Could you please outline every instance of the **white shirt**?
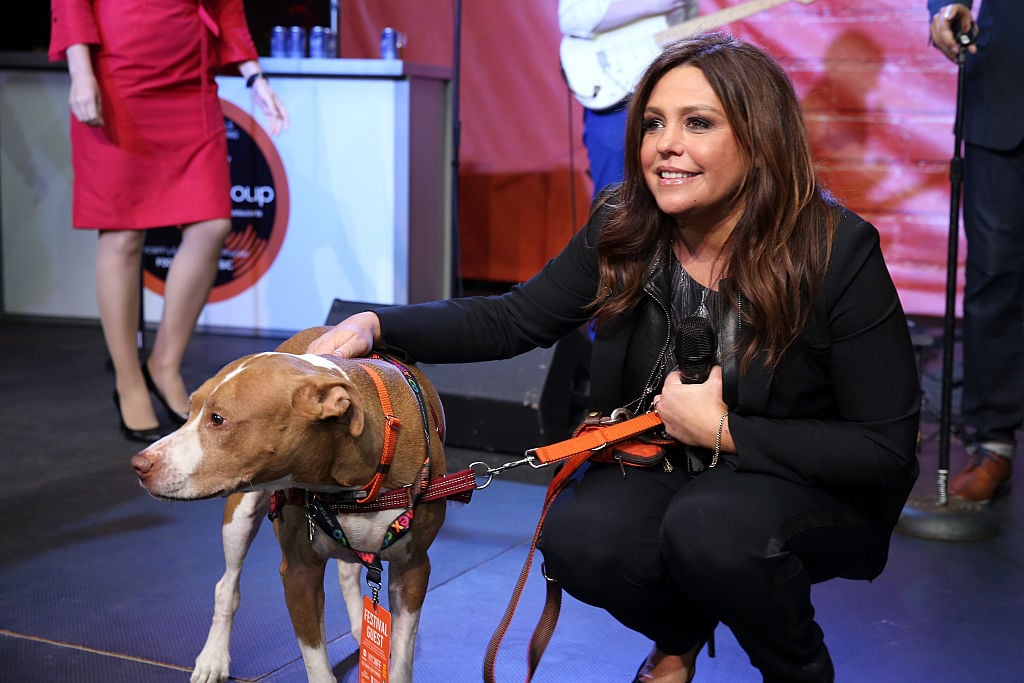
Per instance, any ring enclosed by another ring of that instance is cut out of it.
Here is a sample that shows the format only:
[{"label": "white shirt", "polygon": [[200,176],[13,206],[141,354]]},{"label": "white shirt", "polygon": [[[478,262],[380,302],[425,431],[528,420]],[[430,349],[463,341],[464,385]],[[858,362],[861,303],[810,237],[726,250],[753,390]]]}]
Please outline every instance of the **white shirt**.
[{"label": "white shirt", "polygon": [[697,15],[699,0],[559,0],[558,11],[559,26],[562,34],[585,38],[589,38],[596,32],[606,31],[646,17],[678,12],[675,21],[692,18]]}]

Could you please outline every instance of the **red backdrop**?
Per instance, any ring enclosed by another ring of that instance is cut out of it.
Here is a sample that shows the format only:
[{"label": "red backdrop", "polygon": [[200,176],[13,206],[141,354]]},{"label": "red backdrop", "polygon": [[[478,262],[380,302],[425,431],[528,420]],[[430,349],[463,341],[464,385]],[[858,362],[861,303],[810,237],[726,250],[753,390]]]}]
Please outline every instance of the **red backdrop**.
[{"label": "red backdrop", "polygon": [[[873,222],[882,233],[884,253],[909,314],[943,315],[949,226],[949,161],[953,152],[956,67],[927,44],[927,14],[921,0],[802,0],[786,3],[725,26],[724,30],[764,47],[786,67],[803,102],[821,175],[832,191],[852,209]],[[556,0],[518,0],[514,2],[463,2],[459,65],[461,137],[458,210],[463,278],[510,283],[526,279],[561,248],[585,217],[591,189],[586,173],[586,153],[581,141],[581,109],[568,92],[559,70]],[[407,35],[404,60],[452,66],[456,0],[342,0],[342,57],[377,57],[381,27],[393,26]],[[743,0],[701,0],[701,15],[739,4]]]}]

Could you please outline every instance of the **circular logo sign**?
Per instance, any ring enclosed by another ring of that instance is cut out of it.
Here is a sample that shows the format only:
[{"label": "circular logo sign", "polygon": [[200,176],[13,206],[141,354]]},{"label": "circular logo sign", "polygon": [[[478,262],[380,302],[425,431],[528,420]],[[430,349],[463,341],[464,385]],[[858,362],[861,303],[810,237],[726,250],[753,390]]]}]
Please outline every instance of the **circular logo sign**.
[{"label": "circular logo sign", "polygon": [[[232,229],[222,248],[217,275],[207,303],[213,303],[226,300],[239,294],[256,284],[272,265],[284,240],[288,222],[289,194],[283,164],[271,139],[253,117],[232,103],[221,99],[221,107],[224,115],[231,175]],[[147,230],[143,255],[143,277],[145,288],[163,296],[166,275],[180,242],[181,231],[175,227]]]}]

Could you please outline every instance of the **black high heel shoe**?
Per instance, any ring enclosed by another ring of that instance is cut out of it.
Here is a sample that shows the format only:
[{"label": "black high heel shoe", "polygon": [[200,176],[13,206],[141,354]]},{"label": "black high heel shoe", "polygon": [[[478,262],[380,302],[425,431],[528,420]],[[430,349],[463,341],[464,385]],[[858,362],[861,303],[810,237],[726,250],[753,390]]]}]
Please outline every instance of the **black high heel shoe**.
[{"label": "black high heel shoe", "polygon": [[156,441],[164,436],[160,431],[159,426],[152,428],[140,430],[131,429],[125,423],[121,412],[121,408],[118,391],[114,390],[113,395],[113,401],[119,417],[119,426],[122,433],[128,440],[146,443],[151,443]]},{"label": "black high heel shoe", "polygon": [[[708,648],[708,657],[715,658],[715,650],[714,627],[712,627],[707,636],[703,637],[694,648],[694,660],[690,667],[689,674],[687,679],[688,683],[694,679],[696,667],[696,660],[706,643]],[[641,678],[641,673],[647,664],[650,654],[642,660],[642,661],[631,683],[644,683]]]},{"label": "black high heel shoe", "polygon": [[169,419],[175,426],[183,426],[187,420],[187,415],[182,415],[173,409],[155,383],[148,369],[148,362],[142,362],[141,368],[144,379],[148,389],[162,405],[166,411]]}]

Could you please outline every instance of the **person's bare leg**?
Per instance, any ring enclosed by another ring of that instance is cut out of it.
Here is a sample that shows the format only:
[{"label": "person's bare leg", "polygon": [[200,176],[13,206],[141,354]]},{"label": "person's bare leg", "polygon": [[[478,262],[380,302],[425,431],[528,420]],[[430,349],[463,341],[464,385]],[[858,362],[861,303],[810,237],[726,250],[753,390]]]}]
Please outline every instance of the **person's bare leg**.
[{"label": "person's bare leg", "polygon": [[216,219],[187,225],[183,228],[182,239],[166,276],[163,313],[147,364],[154,381],[170,405],[181,414],[188,413],[188,392],[181,375],[181,369],[185,353],[199,316],[213,286],[223,243],[231,229],[230,219]]},{"label": "person's bare leg", "polygon": [[96,265],[96,289],[102,329],[115,374],[115,387],[120,397],[120,406],[122,418],[127,427],[134,430],[157,429],[158,423],[140,367],[137,336],[139,324],[140,298],[141,252],[145,231],[137,230],[104,231],[99,232]]}]

